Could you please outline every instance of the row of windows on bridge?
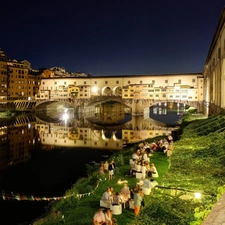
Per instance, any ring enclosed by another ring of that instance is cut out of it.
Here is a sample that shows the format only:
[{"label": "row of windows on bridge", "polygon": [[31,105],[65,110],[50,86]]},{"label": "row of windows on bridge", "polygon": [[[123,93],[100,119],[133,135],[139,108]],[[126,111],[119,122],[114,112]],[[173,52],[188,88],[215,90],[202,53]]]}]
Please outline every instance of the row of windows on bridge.
[{"label": "row of windows on bridge", "polygon": [[[179,78],[177,83],[180,84],[182,83],[182,80],[180,79]],[[151,83],[154,84],[155,84],[155,80],[152,80]],[[143,84],[143,81],[142,80],[138,81],[141,83],[139,84]],[[194,84],[196,80],[194,79],[192,79],[192,81]],[[95,82],[93,83],[97,85],[98,84],[97,81],[93,81]],[[127,84],[131,84],[131,81],[127,81]],[[74,85],[78,84],[76,82],[76,81],[74,81]],[[168,83],[168,80],[165,80],[165,83]],[[105,84],[108,84],[108,81],[105,81]],[[116,81],[116,84],[119,84],[119,81]],[[67,85],[67,82],[64,82],[64,85]],[[45,83],[43,80],[42,84],[45,85]],[[85,82],[84,80],[84,84],[87,84],[86,80]],[[57,85],[57,82],[55,82],[55,85]]]}]

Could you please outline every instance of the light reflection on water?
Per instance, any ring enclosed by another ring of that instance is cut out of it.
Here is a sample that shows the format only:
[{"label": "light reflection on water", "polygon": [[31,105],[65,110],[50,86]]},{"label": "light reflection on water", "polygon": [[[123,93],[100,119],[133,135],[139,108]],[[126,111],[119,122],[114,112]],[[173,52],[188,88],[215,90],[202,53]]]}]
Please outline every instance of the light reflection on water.
[{"label": "light reflection on water", "polygon": [[[66,121],[61,121],[51,115],[41,115],[39,118],[34,115],[22,115],[10,120],[0,122],[0,143],[1,147],[0,156],[0,190],[2,191],[44,196],[61,195],[80,177],[85,175],[85,163],[92,161],[103,161],[102,155],[110,155],[115,151],[121,151],[125,144],[138,142],[150,138],[171,133],[174,127],[164,127],[165,120],[160,120],[164,123],[153,121],[159,119],[166,115],[169,122],[170,121],[169,114],[170,110],[156,106],[156,108],[150,110],[150,115],[154,120],[140,116],[133,116],[117,104],[114,111],[111,106],[97,108],[94,114],[89,115],[89,117],[75,116],[71,119]],[[45,203],[23,202],[9,202],[0,201],[0,203],[4,209],[3,215],[7,215],[6,212],[10,209],[11,213],[17,215],[15,216],[6,220],[12,220],[9,224],[18,224],[34,218],[42,213]],[[6,219],[2,216],[2,220]],[[29,213],[22,213],[25,211]]]}]

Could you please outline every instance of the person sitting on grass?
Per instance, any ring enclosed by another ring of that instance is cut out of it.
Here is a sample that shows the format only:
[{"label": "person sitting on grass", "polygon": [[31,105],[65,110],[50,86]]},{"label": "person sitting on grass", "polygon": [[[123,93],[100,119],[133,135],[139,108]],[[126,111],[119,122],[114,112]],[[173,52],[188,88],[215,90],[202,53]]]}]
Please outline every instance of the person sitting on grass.
[{"label": "person sitting on grass", "polygon": [[105,213],[105,215],[106,225],[113,225],[112,218],[112,211],[109,209],[107,209]]},{"label": "person sitting on grass", "polygon": [[94,214],[93,221],[93,225],[106,225],[106,222],[105,215],[100,207],[97,212]]},{"label": "person sitting on grass", "polygon": [[158,173],[156,168],[154,164],[155,163],[151,163],[149,173],[148,173],[150,177],[158,177]]},{"label": "person sitting on grass", "polygon": [[121,190],[121,195],[122,195],[124,199],[129,199],[130,195],[130,190],[127,184],[124,184],[122,189]]},{"label": "person sitting on grass", "polygon": [[140,149],[137,149],[135,153],[132,154],[132,159],[137,160],[139,161],[140,159],[140,153],[141,153]]},{"label": "person sitting on grass", "polygon": [[157,188],[158,182],[153,179],[153,178],[150,179],[151,187],[151,194],[153,194],[154,190]]},{"label": "person sitting on grass", "polygon": [[101,200],[107,204],[111,203],[111,195],[110,197],[111,191],[109,187],[107,189],[103,194]]},{"label": "person sitting on grass", "polygon": [[124,184],[123,188],[121,190],[121,196],[123,200],[124,203],[125,201],[125,207],[128,207],[128,203],[130,203],[128,201],[130,197],[130,190],[127,184]]},{"label": "person sitting on grass", "polygon": [[115,196],[114,194],[113,196],[112,205],[120,205],[121,203],[121,197],[119,193],[120,192],[116,192]]}]

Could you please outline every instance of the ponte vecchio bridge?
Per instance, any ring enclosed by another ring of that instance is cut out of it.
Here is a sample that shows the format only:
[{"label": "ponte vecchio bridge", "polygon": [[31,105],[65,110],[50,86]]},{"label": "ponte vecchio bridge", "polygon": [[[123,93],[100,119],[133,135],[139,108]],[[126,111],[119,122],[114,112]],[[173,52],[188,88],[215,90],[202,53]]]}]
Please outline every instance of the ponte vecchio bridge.
[{"label": "ponte vecchio bridge", "polygon": [[100,102],[114,101],[123,103],[132,109],[132,113],[135,115],[143,115],[147,109],[153,105],[164,103],[171,104],[176,102],[185,104],[190,106],[194,106],[199,112],[203,110],[203,93],[204,89],[203,84],[203,78],[202,73],[191,73],[187,74],[174,74],[152,75],[139,75],[96,77],[64,77],[42,78],[38,93],[36,96],[35,100],[15,100],[11,101],[7,100],[1,102],[1,107],[10,106],[10,108],[20,110],[40,110],[46,106],[50,107],[53,102],[55,106],[65,104],[75,109],[79,107],[87,108],[93,107]]},{"label": "ponte vecchio bridge", "polygon": [[132,114],[137,115],[144,115],[145,112],[150,106],[163,103],[171,104],[175,103],[182,103],[194,107],[199,111],[203,111],[203,77],[201,73],[191,73],[189,74],[176,74],[154,75],[119,76],[107,77],[94,77],[58,78],[46,78],[42,79],[38,95],[36,97],[36,109],[40,109],[51,102],[58,102],[58,104],[66,104],[75,108],[79,107],[88,108],[93,107],[100,102],[114,101],[123,103],[132,109]]}]

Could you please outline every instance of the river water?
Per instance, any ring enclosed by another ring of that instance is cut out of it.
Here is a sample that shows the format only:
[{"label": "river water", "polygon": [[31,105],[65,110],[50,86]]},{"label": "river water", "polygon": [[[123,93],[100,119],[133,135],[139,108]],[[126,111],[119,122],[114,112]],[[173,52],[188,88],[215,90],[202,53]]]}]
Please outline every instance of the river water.
[{"label": "river water", "polygon": [[[0,201],[1,211],[0,223],[12,225],[27,224],[44,213],[49,202],[43,199],[63,196],[66,190],[70,188],[80,177],[86,176],[86,164],[89,163],[104,161],[116,151],[122,151],[127,143],[133,143],[160,135],[166,135],[176,130],[179,121],[184,110],[182,107],[171,107],[158,105],[150,109],[150,118],[146,118],[142,116],[133,116],[124,110],[118,114],[111,110],[108,114],[106,109],[103,114],[97,112],[95,116],[83,117],[81,116],[68,118],[51,115],[20,115],[9,120],[3,119],[0,120],[0,143],[1,147],[0,156],[0,189],[2,197]],[[170,126],[165,126],[165,124],[170,124]]]}]

